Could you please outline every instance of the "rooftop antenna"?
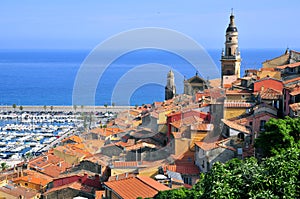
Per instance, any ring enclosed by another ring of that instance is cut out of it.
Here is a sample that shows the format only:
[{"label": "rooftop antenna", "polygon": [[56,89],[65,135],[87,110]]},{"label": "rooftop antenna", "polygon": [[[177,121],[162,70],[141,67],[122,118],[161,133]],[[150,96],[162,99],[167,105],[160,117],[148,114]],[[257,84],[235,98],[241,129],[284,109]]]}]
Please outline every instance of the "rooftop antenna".
[{"label": "rooftop antenna", "polygon": [[231,8],[231,15],[233,15],[233,8]]}]

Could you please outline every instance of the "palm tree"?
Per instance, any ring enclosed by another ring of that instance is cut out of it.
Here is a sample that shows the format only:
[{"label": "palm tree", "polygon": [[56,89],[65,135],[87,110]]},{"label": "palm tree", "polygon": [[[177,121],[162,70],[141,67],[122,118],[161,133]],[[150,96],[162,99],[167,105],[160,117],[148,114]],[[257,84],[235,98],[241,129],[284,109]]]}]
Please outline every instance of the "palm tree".
[{"label": "palm tree", "polygon": [[22,105],[19,107],[20,111],[24,110],[23,109],[23,106]]},{"label": "palm tree", "polygon": [[7,162],[3,162],[0,164],[1,168],[2,172],[3,171],[9,168],[9,166],[5,163]]},{"label": "palm tree", "polygon": [[53,111],[53,106],[50,106],[51,111]]},{"label": "palm tree", "polygon": [[45,104],[43,107],[46,112],[47,107]]},{"label": "palm tree", "polygon": [[85,105],[81,105],[82,112],[83,112],[84,106]]},{"label": "palm tree", "polygon": [[108,104],[106,102],[104,105],[105,109],[106,107],[106,113],[107,111]]},{"label": "palm tree", "polygon": [[15,110],[17,106],[18,105],[14,104],[12,106],[14,110],[15,112]]}]

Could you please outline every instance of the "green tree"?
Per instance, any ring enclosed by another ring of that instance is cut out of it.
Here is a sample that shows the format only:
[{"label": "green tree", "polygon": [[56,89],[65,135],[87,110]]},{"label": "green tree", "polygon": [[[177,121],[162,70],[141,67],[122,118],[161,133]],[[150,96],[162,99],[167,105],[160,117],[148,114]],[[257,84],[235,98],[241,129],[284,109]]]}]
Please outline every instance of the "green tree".
[{"label": "green tree", "polygon": [[50,106],[50,110],[53,111],[54,107],[52,106]]},{"label": "green tree", "polygon": [[3,161],[0,165],[1,165],[1,170],[3,171],[9,168],[9,166],[4,162]]},{"label": "green tree", "polygon": [[12,107],[14,110],[14,112],[17,106],[16,104],[13,104]]},{"label": "green tree", "polygon": [[289,117],[287,117],[283,119],[270,119],[265,125],[265,131],[260,133],[258,137],[255,141],[255,146],[261,149],[262,149],[263,156],[268,157],[278,153],[280,150],[288,148],[293,146],[298,143],[299,143],[300,123],[300,118],[293,119]]},{"label": "green tree", "polygon": [[43,106],[44,110],[45,112],[47,108],[47,106],[46,105]]},{"label": "green tree", "polygon": [[108,104],[106,103],[105,102],[104,106],[106,110],[107,113],[107,110]]},{"label": "green tree", "polygon": [[[266,198],[264,199],[273,198],[299,198],[300,196],[299,188],[300,184],[299,178],[300,172],[299,174],[300,163],[299,159],[300,155],[299,145],[295,145],[297,146],[281,150],[280,154],[278,154],[272,157],[263,159],[260,164],[254,157],[243,160],[233,159],[224,164],[217,162],[207,174],[202,174],[198,183],[189,191],[183,190],[178,193],[178,190],[173,190],[165,192],[160,192],[155,198],[198,198],[203,199],[226,198]],[[183,191],[186,195],[182,194]]]},{"label": "green tree", "polygon": [[19,107],[20,111],[24,110],[23,109],[23,106],[22,105]]}]

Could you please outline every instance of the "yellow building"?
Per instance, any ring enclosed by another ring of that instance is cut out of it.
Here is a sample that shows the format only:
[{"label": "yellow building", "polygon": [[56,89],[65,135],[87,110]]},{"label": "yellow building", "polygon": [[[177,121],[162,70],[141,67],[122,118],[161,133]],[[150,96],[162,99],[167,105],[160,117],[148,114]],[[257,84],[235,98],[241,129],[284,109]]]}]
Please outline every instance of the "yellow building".
[{"label": "yellow building", "polygon": [[232,118],[237,117],[246,113],[250,112],[251,108],[255,105],[255,103],[242,101],[225,101],[224,106],[224,119],[228,119]]},{"label": "yellow building", "polygon": [[61,146],[59,146],[53,149],[53,151],[54,155],[59,157],[66,161],[67,163],[72,164],[77,164],[81,162],[84,158],[89,157],[92,155],[85,149],[79,148],[75,146],[77,145],[67,144],[67,145]]},{"label": "yellow building", "polygon": [[14,179],[13,180],[14,183],[20,186],[27,188],[33,189],[39,191],[45,191],[46,189],[47,184],[52,181],[52,178],[48,176],[42,174],[38,172],[31,170],[25,170],[22,175]]}]

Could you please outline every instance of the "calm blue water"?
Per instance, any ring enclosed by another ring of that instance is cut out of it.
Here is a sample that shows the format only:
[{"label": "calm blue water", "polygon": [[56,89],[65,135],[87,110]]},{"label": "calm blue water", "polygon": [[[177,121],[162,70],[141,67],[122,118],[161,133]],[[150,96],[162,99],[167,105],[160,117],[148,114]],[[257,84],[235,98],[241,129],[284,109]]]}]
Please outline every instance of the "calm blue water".
[{"label": "calm blue water", "polygon": [[[0,50],[0,105],[10,105],[14,104],[21,105],[72,105],[72,91],[75,78],[81,64],[89,53],[89,50]],[[109,104],[111,99],[112,91],[117,81],[123,74],[137,66],[142,64],[153,63],[159,63],[171,66],[177,70],[187,78],[191,77],[195,74],[195,70],[183,59],[175,55],[164,51],[147,49],[129,53],[121,57],[113,63],[110,66],[99,83],[95,99],[97,105]],[[260,68],[262,62],[280,55],[284,53],[285,49],[267,49],[265,50],[241,49],[242,63],[241,72],[248,68]],[[154,101],[164,101],[164,87],[154,84],[143,85],[133,93],[130,102],[133,105],[137,104],[150,103]],[[220,50],[209,50],[208,52],[220,69]],[[147,69],[146,71],[137,78],[143,78],[143,75],[147,75]]]}]

